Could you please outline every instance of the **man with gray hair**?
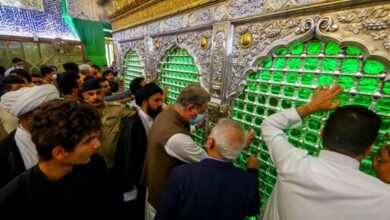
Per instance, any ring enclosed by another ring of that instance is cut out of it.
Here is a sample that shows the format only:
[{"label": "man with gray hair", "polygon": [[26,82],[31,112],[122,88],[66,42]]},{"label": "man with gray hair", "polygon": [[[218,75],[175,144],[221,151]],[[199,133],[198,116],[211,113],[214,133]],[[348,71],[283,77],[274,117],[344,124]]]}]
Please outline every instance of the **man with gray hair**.
[{"label": "man with gray hair", "polygon": [[158,115],[154,121],[149,135],[148,144],[143,171],[141,178],[141,183],[147,187],[148,194],[146,208],[146,219],[154,219],[155,209],[158,209],[162,195],[165,189],[168,178],[172,169],[180,164],[198,162],[202,158],[207,156],[205,150],[195,144],[190,134],[190,124],[195,123],[195,119],[203,117],[203,113],[207,110],[210,97],[206,90],[199,85],[190,85],[183,89],[181,93],[179,94],[175,108],[169,108]]},{"label": "man with gray hair", "polygon": [[260,198],[257,183],[257,171],[260,166],[259,161],[253,156],[248,159],[247,163],[247,167],[250,172],[246,172],[234,166],[231,162],[238,157],[242,149],[248,146],[246,132],[241,125],[230,119],[221,119],[212,130],[206,142],[206,147],[208,154],[207,158],[202,159],[200,163],[187,164],[174,168],[171,174],[163,197],[156,216],[156,220],[183,219],[189,220],[206,219],[233,219],[242,220],[249,216],[254,216],[258,214],[260,203]]},{"label": "man with gray hair", "polygon": [[80,75],[79,73],[80,77],[80,78],[84,83],[84,79],[89,76],[93,77],[92,71],[91,70],[91,66],[87,64],[83,64],[79,65],[79,67]]}]

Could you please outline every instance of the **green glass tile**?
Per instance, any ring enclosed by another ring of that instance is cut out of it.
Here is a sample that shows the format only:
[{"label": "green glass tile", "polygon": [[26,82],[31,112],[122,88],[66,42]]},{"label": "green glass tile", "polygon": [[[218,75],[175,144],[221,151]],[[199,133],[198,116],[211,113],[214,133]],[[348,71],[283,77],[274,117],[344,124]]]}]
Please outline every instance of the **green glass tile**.
[{"label": "green glass tile", "polygon": [[237,96],[237,100],[244,100],[245,98],[245,94],[241,94]]},{"label": "green glass tile", "polygon": [[251,111],[252,113],[254,108],[252,104],[247,104],[246,107],[246,111],[251,113]]},{"label": "green glass tile", "polygon": [[318,59],[316,58],[307,58],[305,61],[304,65],[304,69],[307,70],[316,70],[318,66]]},{"label": "green glass tile", "polygon": [[276,82],[282,82],[284,74],[281,72],[274,72],[273,75],[273,81]]},{"label": "green glass tile", "polygon": [[293,55],[299,55],[303,54],[304,48],[304,44],[301,42],[300,42],[293,44],[290,48],[290,53]]},{"label": "green glass tile", "polygon": [[277,50],[276,48],[275,54],[278,55],[286,55],[287,53],[287,48],[278,48]]},{"label": "green glass tile", "polygon": [[299,58],[292,58],[288,60],[290,61],[289,62],[288,65],[289,69],[294,70],[300,69],[301,65],[301,59]]},{"label": "green glass tile", "polygon": [[339,54],[341,50],[340,46],[333,42],[327,42],[325,48],[325,54],[328,55],[335,55]]},{"label": "green glass tile", "polygon": [[304,136],[304,139],[305,143],[309,144],[314,145],[316,144],[319,138],[318,135],[311,133],[307,132]]},{"label": "green glass tile", "polygon": [[382,118],[382,120],[380,130],[384,132],[385,133],[386,133],[390,132],[390,118]]},{"label": "green glass tile", "polygon": [[308,128],[312,130],[319,131],[321,127],[321,122],[319,120],[313,119],[309,119],[307,122],[307,124]]},{"label": "green glass tile", "polygon": [[294,89],[295,91],[294,87],[290,86],[286,86],[285,88],[284,86],[284,90],[283,94],[288,97],[292,97],[294,94]]},{"label": "green glass tile", "polygon": [[390,115],[390,98],[383,98],[379,100],[376,105],[376,110],[381,113],[388,114],[386,115]]},{"label": "green glass tile", "polygon": [[346,50],[346,54],[349,55],[360,55],[362,54],[360,49],[356,47],[352,46],[347,46]]},{"label": "green glass tile", "polygon": [[268,86],[269,88],[268,84],[262,83],[263,84],[259,84],[259,91],[265,93],[268,91]]},{"label": "green glass tile", "polygon": [[244,106],[244,103],[241,101],[236,101],[234,107],[234,109],[238,109],[242,110]]},{"label": "green glass tile", "polygon": [[256,109],[256,114],[260,116],[264,114],[264,107],[260,106],[259,105]]},{"label": "green glass tile", "polygon": [[248,87],[250,91],[256,91],[257,85],[255,82],[248,82]]},{"label": "green glass tile", "polygon": [[359,105],[369,108],[370,108],[373,100],[372,101],[372,97],[363,95],[356,95],[353,99],[352,104]]},{"label": "green glass tile", "polygon": [[261,80],[266,81],[267,81],[271,78],[270,74],[271,75],[270,71],[262,71],[260,75]]},{"label": "green glass tile", "polygon": [[272,66],[272,59],[263,59],[262,61],[261,59],[260,66],[260,67],[265,68],[271,68]]},{"label": "green glass tile", "polygon": [[323,58],[321,69],[323,71],[329,72],[333,72],[337,70],[337,63],[338,65],[337,59],[333,58],[325,58],[324,60]]},{"label": "green glass tile", "polygon": [[284,109],[288,109],[292,107],[292,102],[289,100],[282,100],[281,105],[282,108]]},{"label": "green glass tile", "polygon": [[245,114],[244,120],[249,123],[251,123],[252,119],[252,116],[247,114],[246,116]]},{"label": "green glass tile", "polygon": [[275,107],[279,106],[278,105],[278,99],[274,97],[271,97],[269,100],[269,105]]},{"label": "green glass tile", "polygon": [[327,85],[333,85],[333,76],[327,75],[320,75],[318,79],[318,86]]},{"label": "green glass tile", "polygon": [[307,73],[303,73],[305,74],[302,74],[301,81],[302,84],[307,85],[312,85],[314,80],[314,74]]},{"label": "green glass tile", "polygon": [[234,120],[241,120],[242,118],[242,114],[239,112],[233,112],[232,116]]},{"label": "green glass tile", "polygon": [[295,72],[288,72],[286,75],[286,82],[291,83],[296,83],[298,79],[298,74]]},{"label": "green glass tile", "polygon": [[375,174],[372,168],[372,161],[370,159],[366,158],[364,158],[363,160],[362,158],[359,169],[364,172],[371,175],[375,175]]},{"label": "green glass tile", "polygon": [[302,99],[309,99],[311,94],[311,93],[310,89],[306,88],[300,88],[298,91],[298,97]]},{"label": "green glass tile", "polygon": [[322,46],[320,41],[313,41],[309,43],[307,47],[307,54],[310,55],[316,55],[320,53],[321,52],[321,48]]},{"label": "green glass tile", "polygon": [[266,112],[266,116],[269,116],[275,113],[276,113],[276,111],[272,109],[268,109]]},{"label": "green glass tile", "polygon": [[275,61],[274,68],[277,69],[283,69],[286,65],[286,58],[276,58]]},{"label": "green glass tile", "polygon": [[247,96],[247,100],[253,102],[255,101],[256,97],[256,95],[252,93],[248,93]]},{"label": "green glass tile", "polygon": [[376,91],[378,87],[379,81],[378,79],[370,78],[361,78],[358,84],[358,90],[361,92],[368,93],[372,93],[376,92]]},{"label": "green glass tile", "polygon": [[[258,117],[255,117],[254,120],[254,124],[260,126],[262,122],[262,119]],[[253,146],[257,147],[260,143],[260,141],[256,138],[255,138],[252,143]],[[261,129],[256,128],[254,130],[256,134],[262,131],[259,130]]]},{"label": "green glass tile", "polygon": [[276,94],[276,95],[280,93],[281,87],[280,85],[272,85],[271,88],[271,92],[272,94]]},{"label": "green glass tile", "polygon": [[349,73],[349,74],[353,73],[357,73],[359,69],[360,60],[352,58],[348,58],[343,60],[341,66],[341,72],[344,73]]},{"label": "green glass tile", "polygon": [[382,62],[375,60],[366,60],[363,67],[363,72],[366,74],[372,75],[376,75],[384,73],[386,69],[385,70],[385,66]]},{"label": "green glass tile", "polygon": [[257,100],[259,104],[265,104],[265,103],[267,99],[267,97],[263,95],[259,95],[261,96],[258,96]]},{"label": "green glass tile", "polygon": [[354,80],[353,77],[347,76],[340,76],[337,81],[337,84],[341,86],[344,90],[348,90],[352,88],[354,84]]},{"label": "green glass tile", "polygon": [[388,82],[384,82],[383,85],[383,94],[388,95],[390,95],[390,81],[386,81]]},{"label": "green glass tile", "polygon": [[302,131],[299,129],[290,129],[292,130],[288,130],[290,131],[288,132],[291,137],[295,139],[300,139],[302,134]]},{"label": "green glass tile", "polygon": [[252,80],[256,80],[259,79],[259,73],[257,72],[253,72],[248,75],[248,79]]}]

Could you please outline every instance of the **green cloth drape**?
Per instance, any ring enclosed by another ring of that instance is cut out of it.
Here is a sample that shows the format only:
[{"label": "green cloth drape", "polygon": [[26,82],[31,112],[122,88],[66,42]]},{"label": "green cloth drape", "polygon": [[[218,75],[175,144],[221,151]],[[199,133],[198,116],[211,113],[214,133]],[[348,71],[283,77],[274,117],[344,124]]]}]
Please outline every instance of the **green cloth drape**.
[{"label": "green cloth drape", "polygon": [[77,30],[80,39],[85,46],[87,59],[91,60],[92,63],[101,66],[106,65],[105,48],[105,42],[103,30],[103,25],[101,22],[72,18],[74,24]]},{"label": "green cloth drape", "polygon": [[65,0],[62,0],[63,17],[65,21],[72,30],[77,34],[84,45],[86,54],[86,59],[90,60],[93,64],[100,65],[98,66],[106,65],[105,48],[105,42],[103,28],[103,23],[96,21],[85,20],[71,17],[68,14]]}]

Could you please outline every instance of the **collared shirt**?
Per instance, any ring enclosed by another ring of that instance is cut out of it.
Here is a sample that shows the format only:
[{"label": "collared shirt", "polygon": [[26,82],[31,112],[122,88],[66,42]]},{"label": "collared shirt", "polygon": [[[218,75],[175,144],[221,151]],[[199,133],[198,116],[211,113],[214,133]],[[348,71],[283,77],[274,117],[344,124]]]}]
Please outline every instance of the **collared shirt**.
[{"label": "collared shirt", "polygon": [[15,137],[15,141],[23,160],[26,169],[28,169],[34,166],[38,163],[38,155],[36,147],[34,143],[32,142],[31,137],[31,133],[20,125],[16,130]]},{"label": "collared shirt", "polygon": [[166,149],[167,154],[184,162],[188,163],[199,162],[203,157],[207,157],[207,154],[205,150],[196,144],[192,138],[188,135],[182,134],[181,132],[170,137],[164,147],[165,151]]},{"label": "collared shirt", "polygon": [[390,186],[376,178],[359,171],[359,162],[351,157],[331,151],[323,150],[318,158],[317,157],[309,156],[306,150],[295,147],[289,143],[286,135],[283,130],[301,123],[301,119],[295,108],[288,110],[275,114],[265,119],[262,125],[262,136],[268,147],[271,158],[277,168],[278,177],[277,182],[266,207],[263,213],[262,219],[266,220],[270,219],[274,220],[283,219],[295,220],[310,219],[322,220],[323,219],[341,220],[350,219],[390,219],[389,209],[390,205]]},{"label": "collared shirt", "polygon": [[146,113],[141,109],[138,112],[138,113],[140,117],[146,132],[147,138],[149,138],[149,135],[151,127],[153,122],[153,118]]}]

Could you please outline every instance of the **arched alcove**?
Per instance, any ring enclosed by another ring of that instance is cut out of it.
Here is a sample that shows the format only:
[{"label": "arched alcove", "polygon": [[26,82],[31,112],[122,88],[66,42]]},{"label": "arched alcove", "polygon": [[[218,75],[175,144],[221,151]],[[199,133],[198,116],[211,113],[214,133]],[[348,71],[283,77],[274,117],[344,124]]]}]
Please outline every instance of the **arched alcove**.
[{"label": "arched alcove", "polygon": [[[172,48],[166,51],[159,66],[159,73],[158,84],[161,88],[168,87],[169,89],[167,100],[167,104],[175,104],[178,96],[182,90],[182,89],[191,84],[200,83],[199,71],[194,59],[188,52],[187,50],[182,48],[178,46],[173,46]],[[205,133],[203,128],[197,130],[194,135],[195,137],[195,141],[198,145],[203,146],[204,142],[204,137]]]},{"label": "arched alcove", "polygon": [[[308,40],[295,41],[285,46],[276,46],[265,56],[257,58],[253,63],[253,68],[246,72],[246,86],[242,93],[236,95],[232,112],[232,118],[242,124],[248,129],[255,129],[256,137],[250,148],[244,151],[235,162],[236,166],[244,167],[246,159],[252,154],[256,153],[262,164],[259,173],[259,187],[262,194],[262,206],[266,204],[276,182],[277,172],[269,156],[267,148],[260,136],[261,134],[260,126],[264,118],[278,111],[302,105],[310,100],[318,86],[338,84],[344,88],[344,92],[339,97],[342,105],[352,104],[365,106],[377,112],[382,118],[382,125],[372,153],[377,152],[380,146],[384,145],[386,141],[385,133],[390,132],[390,82],[386,82],[385,78],[390,69],[387,63],[376,56],[370,56],[364,46],[358,44],[338,43],[329,39],[321,40],[314,37]],[[288,140],[294,145],[305,149],[312,155],[317,156],[321,148],[320,132],[329,113],[317,113],[304,119],[300,127],[287,130]],[[372,160],[368,157],[362,160],[360,169],[371,175],[375,175],[371,166]]]},{"label": "arched alcove", "polygon": [[124,64],[124,87],[126,91],[130,86],[130,83],[134,78],[143,76],[144,74],[144,68],[136,51],[130,49],[127,53],[125,57]]}]

